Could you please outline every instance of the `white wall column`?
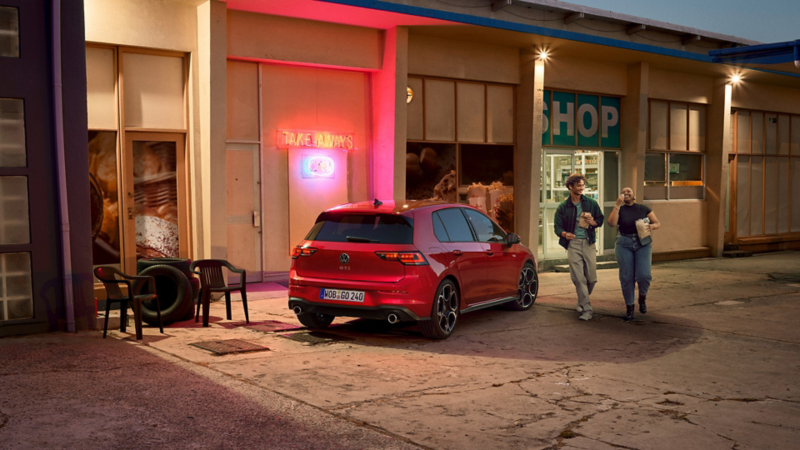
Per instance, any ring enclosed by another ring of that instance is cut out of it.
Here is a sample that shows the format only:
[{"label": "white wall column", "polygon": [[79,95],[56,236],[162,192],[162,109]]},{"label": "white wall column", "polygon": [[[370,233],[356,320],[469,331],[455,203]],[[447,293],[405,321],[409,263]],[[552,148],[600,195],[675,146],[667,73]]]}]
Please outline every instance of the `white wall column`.
[{"label": "white wall column", "polygon": [[705,166],[706,178],[707,224],[708,245],[711,249],[712,256],[721,257],[724,247],[725,221],[725,210],[727,206],[727,188],[729,172],[728,156],[732,149],[731,118],[732,87],[727,80],[719,79],[715,81],[711,104],[709,106],[707,123],[708,135]]},{"label": "white wall column", "polygon": [[530,248],[534,255],[538,254],[539,228],[540,182],[542,159],[542,128],[544,93],[545,61],[539,59],[537,52],[533,49],[520,51],[520,83],[517,88],[517,143],[515,157],[515,216],[517,231],[523,243]]},{"label": "white wall column", "polygon": [[[216,258],[223,259],[227,258],[226,195],[226,106],[227,20],[227,7],[225,3],[215,0],[210,0],[197,7],[198,33],[198,62],[200,133],[199,151],[200,159],[202,203],[202,247],[198,248],[199,253],[196,258]],[[199,152],[196,145],[195,156]]]},{"label": "white wall column", "polygon": [[[621,187],[629,187],[633,188],[640,203],[644,200],[644,173],[647,142],[649,83],[649,64],[645,62],[628,65],[627,96],[621,100],[622,132],[622,167],[620,177]],[[607,199],[611,201],[616,199]]]}]

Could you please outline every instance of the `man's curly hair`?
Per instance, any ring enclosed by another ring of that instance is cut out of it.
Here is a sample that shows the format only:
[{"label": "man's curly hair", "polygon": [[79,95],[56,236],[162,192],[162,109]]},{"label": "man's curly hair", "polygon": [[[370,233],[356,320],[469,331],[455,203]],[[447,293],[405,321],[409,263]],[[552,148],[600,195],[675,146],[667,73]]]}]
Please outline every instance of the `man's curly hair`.
[{"label": "man's curly hair", "polygon": [[582,180],[586,185],[586,179],[584,175],[580,173],[575,173],[570,175],[567,179],[565,183],[567,188],[571,188],[574,184]]}]

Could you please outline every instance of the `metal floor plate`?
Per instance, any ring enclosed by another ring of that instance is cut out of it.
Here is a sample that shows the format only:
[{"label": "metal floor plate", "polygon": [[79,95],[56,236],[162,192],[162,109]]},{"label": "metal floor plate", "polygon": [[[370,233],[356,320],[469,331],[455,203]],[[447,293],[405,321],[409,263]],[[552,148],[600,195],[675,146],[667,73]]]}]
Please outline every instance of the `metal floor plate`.
[{"label": "metal floor plate", "polygon": [[268,351],[270,348],[238,339],[228,339],[230,340],[207,341],[189,344],[191,345],[211,352],[217,355],[222,355],[240,353],[262,351]]},{"label": "metal floor plate", "polygon": [[347,337],[329,333],[315,331],[313,332],[305,332],[279,335],[282,337],[292,340],[313,345],[343,341],[352,341],[355,339]]},{"label": "metal floor plate", "polygon": [[299,325],[281,322],[279,321],[269,320],[258,323],[246,326],[246,328],[267,333],[269,332],[284,331],[288,331],[302,329],[303,325]]}]

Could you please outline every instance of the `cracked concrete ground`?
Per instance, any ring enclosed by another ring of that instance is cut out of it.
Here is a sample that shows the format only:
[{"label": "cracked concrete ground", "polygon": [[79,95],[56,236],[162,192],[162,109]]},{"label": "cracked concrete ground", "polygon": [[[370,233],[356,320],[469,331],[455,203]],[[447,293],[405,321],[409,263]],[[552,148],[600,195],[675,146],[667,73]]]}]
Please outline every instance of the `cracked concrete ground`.
[{"label": "cracked concrete ground", "polygon": [[[512,312],[497,308],[461,316],[454,335],[444,341],[426,341],[416,328],[338,318],[330,333],[348,340],[312,346],[282,337],[291,331],[267,333],[243,327],[224,328],[224,303],[212,304],[213,327],[203,329],[181,322],[159,334],[157,329],[145,328],[145,340],[138,343],[127,333],[113,332],[114,340],[101,340],[99,334],[51,335],[0,340],[0,448],[75,448],[94,438],[95,446],[140,447],[160,443],[175,447],[309,448],[562,449],[670,449],[674,448],[731,449],[795,449],[800,438],[800,328],[793,323],[800,314],[800,252],[788,252],[738,259],[684,261],[654,266],[648,313],[627,324],[620,319],[624,311],[616,270],[602,270],[592,300],[596,318],[586,323],[577,320],[574,289],[567,273],[540,274],[540,298],[529,312]],[[240,339],[269,347],[270,351],[219,356],[188,344],[220,339]],[[297,324],[284,298],[250,301],[250,321],[276,320]],[[154,392],[169,392],[174,399],[160,405]],[[241,320],[241,305],[235,304],[233,322]],[[101,357],[111,349],[125,358]]]}]

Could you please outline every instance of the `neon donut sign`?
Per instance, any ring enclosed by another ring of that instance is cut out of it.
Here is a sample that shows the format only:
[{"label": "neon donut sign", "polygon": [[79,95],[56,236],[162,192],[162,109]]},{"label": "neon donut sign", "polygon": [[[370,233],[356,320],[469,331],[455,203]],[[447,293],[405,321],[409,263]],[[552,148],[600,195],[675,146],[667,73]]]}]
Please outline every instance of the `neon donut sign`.
[{"label": "neon donut sign", "polygon": [[335,170],[335,164],[333,158],[325,156],[315,156],[307,158],[304,165],[307,173],[313,177],[324,178],[332,178]]}]

